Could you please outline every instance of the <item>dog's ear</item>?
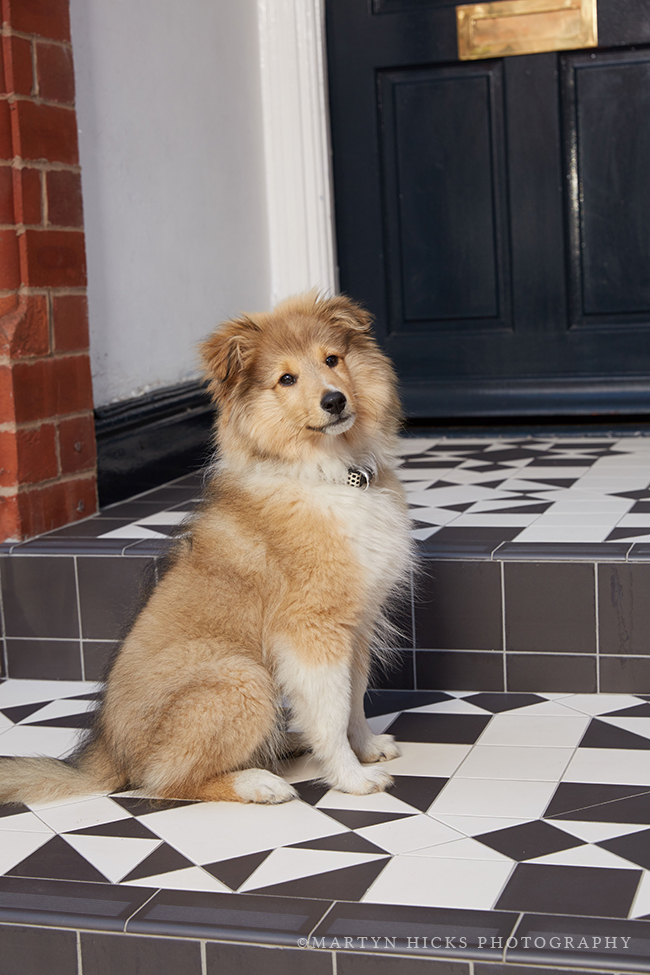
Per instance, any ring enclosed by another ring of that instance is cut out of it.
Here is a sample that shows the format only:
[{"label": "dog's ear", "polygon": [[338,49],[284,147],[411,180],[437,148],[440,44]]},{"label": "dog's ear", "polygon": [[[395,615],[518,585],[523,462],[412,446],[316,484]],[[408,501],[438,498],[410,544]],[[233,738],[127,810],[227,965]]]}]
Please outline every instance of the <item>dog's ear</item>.
[{"label": "dog's ear", "polygon": [[373,318],[371,314],[363,307],[345,295],[340,295],[323,300],[323,306],[332,322],[343,326],[355,332],[366,333],[370,331]]},{"label": "dog's ear", "polygon": [[250,317],[242,317],[222,323],[208,339],[199,345],[199,351],[212,394],[218,398],[234,387],[245,372],[253,357],[256,341],[260,331],[259,327]]}]

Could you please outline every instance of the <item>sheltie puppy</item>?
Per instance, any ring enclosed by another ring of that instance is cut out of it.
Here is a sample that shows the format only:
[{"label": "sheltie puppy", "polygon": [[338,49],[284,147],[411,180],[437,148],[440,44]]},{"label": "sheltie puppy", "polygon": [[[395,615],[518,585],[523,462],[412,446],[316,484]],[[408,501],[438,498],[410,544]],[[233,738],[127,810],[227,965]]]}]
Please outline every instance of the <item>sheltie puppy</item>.
[{"label": "sheltie puppy", "polygon": [[91,736],[70,759],[10,758],[0,759],[0,802],[40,802],[130,787],[157,798],[281,803],[297,795],[290,783],[272,771],[283,750],[283,722],[286,702],[304,745],[318,761],[324,782],[336,790],[361,795],[383,790],[393,782],[387,771],[373,764],[400,754],[392,736],[372,734],[362,710],[374,643],[383,629],[385,604],[407,577],[413,559],[406,502],[397,476],[399,408],[393,368],[370,334],[370,315],[346,296],[326,298],[311,293],[283,301],[272,313],[244,316],[221,325],[199,348],[218,411],[216,426],[217,459],[210,471],[203,506],[175,545],[170,566],[140,613],[114,661]]}]

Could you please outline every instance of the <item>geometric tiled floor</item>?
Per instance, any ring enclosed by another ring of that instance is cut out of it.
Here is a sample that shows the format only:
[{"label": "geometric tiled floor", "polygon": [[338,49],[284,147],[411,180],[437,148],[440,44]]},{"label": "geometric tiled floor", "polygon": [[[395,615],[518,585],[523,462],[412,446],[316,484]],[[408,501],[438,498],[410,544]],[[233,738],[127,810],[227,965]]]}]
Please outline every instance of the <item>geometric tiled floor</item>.
[{"label": "geometric tiled floor", "polygon": [[[285,772],[300,792],[300,800],[274,807],[225,803],[154,803],[127,793],[0,810],[0,875],[190,891],[251,893],[379,904],[614,918],[650,918],[650,704],[647,698],[624,695],[421,693],[428,703],[370,718],[377,733],[389,728],[401,743],[402,757],[385,764],[396,779],[391,792],[363,797],[345,795],[318,784],[318,769],[308,755],[293,762]],[[94,706],[98,685],[11,679],[0,684],[0,755],[66,754]]]},{"label": "geometric tiled floor", "polygon": [[[399,472],[406,489],[414,523],[413,536],[422,542],[434,540],[436,544],[470,543],[477,540],[492,542],[494,549],[505,543],[616,543],[629,546],[650,541],[650,437],[564,437],[448,438],[402,437],[401,452],[405,460]],[[149,508],[153,495],[118,503],[102,511],[99,518],[88,519],[26,544],[25,552],[46,541],[68,540],[72,549],[75,539],[95,536],[115,545],[135,546],[145,540],[163,539],[175,530],[193,508],[201,487],[197,478],[194,491],[188,487],[184,497],[178,487],[170,493],[170,509]],[[155,500],[164,496],[157,490]]]}]

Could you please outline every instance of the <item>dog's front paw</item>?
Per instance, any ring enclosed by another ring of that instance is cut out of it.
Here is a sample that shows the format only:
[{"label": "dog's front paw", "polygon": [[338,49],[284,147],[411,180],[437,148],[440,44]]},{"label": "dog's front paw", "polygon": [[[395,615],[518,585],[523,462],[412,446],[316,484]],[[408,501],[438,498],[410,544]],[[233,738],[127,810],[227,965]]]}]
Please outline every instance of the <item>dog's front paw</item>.
[{"label": "dog's front paw", "polygon": [[242,802],[248,802],[270,804],[277,804],[289,801],[297,797],[297,792],[286,780],[266,770],[252,768],[235,773],[235,789]]},{"label": "dog's front paw", "polygon": [[343,775],[339,775],[336,779],[330,783],[333,788],[339,791],[357,795],[365,795],[383,791],[393,785],[393,779],[383,768],[365,768],[360,765],[357,770],[347,772]]},{"label": "dog's front paw", "polygon": [[362,743],[354,751],[361,762],[370,764],[394,759],[401,755],[401,751],[393,736],[388,734],[383,734],[372,736]]}]

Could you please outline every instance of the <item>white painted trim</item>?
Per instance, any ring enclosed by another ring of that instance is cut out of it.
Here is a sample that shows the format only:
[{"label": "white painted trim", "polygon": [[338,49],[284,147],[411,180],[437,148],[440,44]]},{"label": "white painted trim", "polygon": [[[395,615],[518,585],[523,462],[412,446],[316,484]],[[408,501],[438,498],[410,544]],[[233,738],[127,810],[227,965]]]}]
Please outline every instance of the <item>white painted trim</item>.
[{"label": "white painted trim", "polygon": [[334,294],[337,290],[326,79],[324,14],[324,0],[257,0],[259,33],[272,299],[273,304],[287,296],[314,287]]}]

